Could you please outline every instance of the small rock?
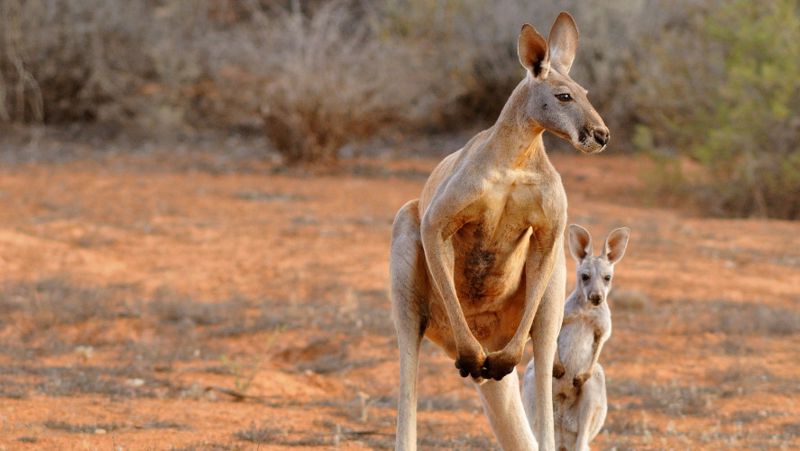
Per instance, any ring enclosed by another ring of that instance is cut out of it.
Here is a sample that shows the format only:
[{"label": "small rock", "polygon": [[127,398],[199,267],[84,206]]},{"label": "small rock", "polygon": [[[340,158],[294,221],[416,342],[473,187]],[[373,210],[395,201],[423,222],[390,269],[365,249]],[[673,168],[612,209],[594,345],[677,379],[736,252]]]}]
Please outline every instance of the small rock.
[{"label": "small rock", "polygon": [[144,385],[145,383],[146,382],[142,379],[138,378],[132,378],[134,379],[130,379],[126,380],[126,385],[133,387],[140,387]]}]

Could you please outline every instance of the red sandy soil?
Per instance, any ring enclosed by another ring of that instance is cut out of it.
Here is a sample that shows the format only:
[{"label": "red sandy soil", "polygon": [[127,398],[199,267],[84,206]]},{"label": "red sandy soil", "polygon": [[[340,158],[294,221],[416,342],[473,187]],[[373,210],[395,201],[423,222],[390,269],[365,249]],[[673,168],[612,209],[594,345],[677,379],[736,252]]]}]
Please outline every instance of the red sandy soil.
[{"label": "red sandy soil", "polygon": [[[296,447],[366,449],[393,447],[398,361],[387,296],[389,236],[394,213],[406,201],[416,197],[435,160],[372,159],[336,175],[306,176],[283,174],[255,166],[252,171],[228,173],[144,165],[119,156],[91,161],[13,166],[0,172],[0,446],[9,449],[287,449]],[[609,413],[604,430],[592,445],[598,449],[671,449],[800,448],[800,224],[782,221],[702,219],[678,210],[650,206],[643,198],[642,159],[616,155],[554,155],[570,200],[570,220],[588,227],[598,243],[613,226],[628,225],[634,230],[627,255],[618,267],[611,304],[615,330],[601,357],[608,377]],[[496,447],[473,387],[459,377],[446,355],[426,342],[420,373],[420,448],[483,449]]]}]

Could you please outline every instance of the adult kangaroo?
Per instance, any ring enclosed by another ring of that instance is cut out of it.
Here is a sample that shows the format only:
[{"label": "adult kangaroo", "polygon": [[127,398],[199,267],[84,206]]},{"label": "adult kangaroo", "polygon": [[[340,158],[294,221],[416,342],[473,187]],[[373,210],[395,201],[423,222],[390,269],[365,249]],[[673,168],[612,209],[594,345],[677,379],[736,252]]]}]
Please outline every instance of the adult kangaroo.
[{"label": "adult kangaroo", "polygon": [[526,342],[530,335],[537,367],[535,386],[538,413],[535,428],[545,450],[554,450],[552,370],[558,332],[562,321],[565,295],[565,266],[563,244],[568,202],[560,178],[545,152],[541,135],[547,130],[572,143],[577,150],[589,154],[603,151],[609,139],[609,130],[587,99],[587,91],[568,76],[578,44],[578,30],[572,17],[563,11],[553,23],[548,42],[529,24],[523,25],[518,40],[518,57],[527,74],[511,94],[494,126],[475,135],[463,148],[445,158],[432,172],[419,199],[408,202],[399,210],[394,221],[390,261],[393,313],[400,351],[400,382],[396,449],[416,449],[417,376],[421,338],[425,336],[442,348],[454,361],[462,377],[473,377],[495,436],[504,450],[529,450],[538,448],[520,400],[519,381],[515,368],[521,360]]}]

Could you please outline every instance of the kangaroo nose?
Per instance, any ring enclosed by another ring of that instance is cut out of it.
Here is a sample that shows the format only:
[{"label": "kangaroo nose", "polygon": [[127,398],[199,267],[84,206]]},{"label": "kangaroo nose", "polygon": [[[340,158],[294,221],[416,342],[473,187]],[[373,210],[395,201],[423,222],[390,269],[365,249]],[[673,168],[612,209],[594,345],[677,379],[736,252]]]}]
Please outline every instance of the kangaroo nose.
[{"label": "kangaroo nose", "polygon": [[601,295],[598,293],[592,293],[589,295],[589,299],[594,305],[598,305],[601,303],[602,299]]},{"label": "kangaroo nose", "polygon": [[610,138],[610,133],[608,129],[604,127],[598,128],[593,131],[593,136],[596,142],[603,146],[607,144]]}]

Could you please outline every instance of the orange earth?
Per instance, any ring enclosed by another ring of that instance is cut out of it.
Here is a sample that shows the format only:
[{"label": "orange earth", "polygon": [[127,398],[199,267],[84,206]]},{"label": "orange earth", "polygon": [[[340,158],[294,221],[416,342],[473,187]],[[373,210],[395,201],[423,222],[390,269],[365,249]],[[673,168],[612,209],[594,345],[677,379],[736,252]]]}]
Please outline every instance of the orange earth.
[{"label": "orange earth", "polygon": [[[399,363],[387,297],[389,236],[394,213],[407,200],[417,196],[436,159],[373,158],[350,163],[338,174],[313,176],[274,171],[266,163],[231,172],[161,161],[152,156],[117,155],[62,163],[17,164],[0,169],[0,448],[11,449],[288,449],[297,447],[359,449],[392,448]],[[552,158],[563,177],[570,203],[570,220],[590,228],[597,244],[613,226],[628,225],[634,230],[626,257],[618,267],[611,302],[614,332],[601,357],[608,378],[609,414],[603,431],[593,444],[598,449],[673,449],[800,448],[800,224],[784,221],[699,219],[686,211],[647,205],[640,176],[647,163],[632,156],[557,154]],[[451,361],[433,345],[425,343],[420,374],[419,433],[421,449],[490,449],[497,448],[473,388],[459,376]],[[571,290],[574,264],[569,262]]]}]

